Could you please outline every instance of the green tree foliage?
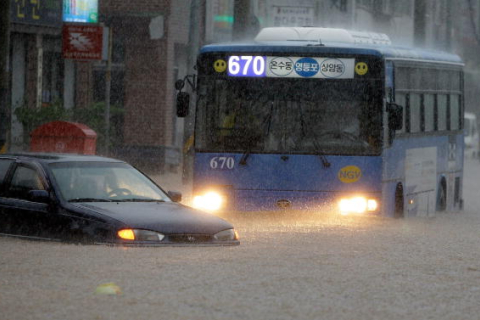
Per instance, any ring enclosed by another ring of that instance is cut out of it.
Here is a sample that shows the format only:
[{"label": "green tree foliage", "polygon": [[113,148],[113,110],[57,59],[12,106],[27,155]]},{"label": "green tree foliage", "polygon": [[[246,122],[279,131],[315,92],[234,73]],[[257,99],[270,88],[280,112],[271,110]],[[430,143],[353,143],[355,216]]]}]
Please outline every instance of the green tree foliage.
[{"label": "green tree foliage", "polygon": [[[105,144],[105,130],[106,126],[105,117],[105,104],[102,102],[95,103],[87,108],[64,109],[62,101],[58,101],[47,106],[39,108],[30,108],[25,104],[15,109],[15,114],[19,122],[22,123],[25,134],[24,141],[27,145],[29,142],[29,135],[34,129],[43,124],[53,121],[67,121],[85,124],[97,133],[97,147],[103,147]],[[118,146],[122,144],[123,140],[122,130],[123,124],[123,109],[117,106],[110,106],[110,146]]]}]

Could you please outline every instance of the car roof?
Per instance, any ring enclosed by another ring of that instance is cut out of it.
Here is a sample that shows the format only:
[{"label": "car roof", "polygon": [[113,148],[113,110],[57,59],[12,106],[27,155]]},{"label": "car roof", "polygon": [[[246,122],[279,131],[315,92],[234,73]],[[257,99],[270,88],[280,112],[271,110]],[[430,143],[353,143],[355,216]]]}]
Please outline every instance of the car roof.
[{"label": "car roof", "polygon": [[106,162],[125,163],[123,161],[116,159],[93,155],[70,154],[54,153],[38,153],[27,152],[21,153],[0,154],[0,158],[6,158],[24,160],[33,160],[39,162],[45,163],[68,162]]}]

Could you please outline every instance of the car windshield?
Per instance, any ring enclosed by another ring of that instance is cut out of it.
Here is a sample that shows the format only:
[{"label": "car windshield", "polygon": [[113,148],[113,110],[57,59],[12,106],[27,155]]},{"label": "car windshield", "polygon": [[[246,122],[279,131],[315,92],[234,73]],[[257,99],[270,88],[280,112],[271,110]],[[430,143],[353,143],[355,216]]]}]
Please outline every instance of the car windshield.
[{"label": "car windshield", "polygon": [[167,195],[143,174],[131,166],[125,163],[93,162],[75,162],[53,163],[49,166],[62,196],[66,201],[73,202],[122,201],[170,201]]}]

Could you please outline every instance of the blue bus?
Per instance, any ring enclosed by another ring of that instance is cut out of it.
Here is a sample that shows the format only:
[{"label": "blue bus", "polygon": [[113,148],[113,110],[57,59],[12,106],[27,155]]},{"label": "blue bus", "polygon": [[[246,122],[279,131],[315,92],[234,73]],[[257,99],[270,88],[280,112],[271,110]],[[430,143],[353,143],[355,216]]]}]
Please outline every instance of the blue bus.
[{"label": "blue bus", "polygon": [[[197,60],[196,102],[193,153],[193,204],[197,207],[213,211],[311,210],[344,214],[378,214],[393,217],[428,216],[438,211],[457,211],[462,209],[463,141],[463,63],[457,55],[442,52],[393,46],[385,35],[324,28],[266,28],[250,43],[208,45],[202,48]],[[188,93],[180,92],[177,97],[177,116],[187,115]]]}]

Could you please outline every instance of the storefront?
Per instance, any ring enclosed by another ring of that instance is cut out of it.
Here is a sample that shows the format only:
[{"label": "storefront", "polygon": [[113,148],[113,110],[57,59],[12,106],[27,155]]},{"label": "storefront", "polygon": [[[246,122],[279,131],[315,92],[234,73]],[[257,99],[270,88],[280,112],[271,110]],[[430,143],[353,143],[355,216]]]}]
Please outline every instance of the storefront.
[{"label": "storefront", "polygon": [[62,0],[54,0],[43,2],[10,0],[10,19],[11,23],[10,46],[11,101],[11,112],[10,151],[22,150],[24,141],[24,134],[22,126],[14,113],[17,108],[25,105],[31,108],[37,108],[62,100],[64,96],[65,66],[61,53],[62,4]]}]

